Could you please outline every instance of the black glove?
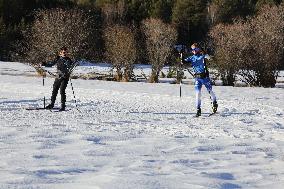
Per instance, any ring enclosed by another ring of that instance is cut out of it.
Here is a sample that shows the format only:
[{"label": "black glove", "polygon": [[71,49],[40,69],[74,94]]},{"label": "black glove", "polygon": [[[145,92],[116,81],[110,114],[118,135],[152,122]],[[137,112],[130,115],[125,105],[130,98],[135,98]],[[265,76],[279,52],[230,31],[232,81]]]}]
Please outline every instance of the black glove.
[{"label": "black glove", "polygon": [[67,79],[71,76],[70,75],[69,73],[61,73],[60,75],[59,73],[59,78],[62,78]]},{"label": "black glove", "polygon": [[181,61],[182,66],[183,65],[184,65],[188,62],[183,59]]}]

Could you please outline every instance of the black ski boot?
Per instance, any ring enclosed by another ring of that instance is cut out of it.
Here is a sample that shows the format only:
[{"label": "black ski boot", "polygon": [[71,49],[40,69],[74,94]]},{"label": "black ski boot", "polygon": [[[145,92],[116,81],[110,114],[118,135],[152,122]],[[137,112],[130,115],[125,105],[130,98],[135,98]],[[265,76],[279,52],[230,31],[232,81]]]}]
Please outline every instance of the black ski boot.
[{"label": "black ski boot", "polygon": [[65,105],[62,104],[61,109],[60,107],[59,111],[65,111],[66,109],[65,110]]},{"label": "black ski boot", "polygon": [[54,105],[55,104],[49,104],[49,105],[44,108],[46,109],[53,109]]},{"label": "black ski boot", "polygon": [[201,115],[201,108],[198,108],[197,110],[196,117],[202,116]]},{"label": "black ski boot", "polygon": [[218,108],[218,106],[217,101],[214,101],[212,107],[213,114],[214,113],[216,113]]}]

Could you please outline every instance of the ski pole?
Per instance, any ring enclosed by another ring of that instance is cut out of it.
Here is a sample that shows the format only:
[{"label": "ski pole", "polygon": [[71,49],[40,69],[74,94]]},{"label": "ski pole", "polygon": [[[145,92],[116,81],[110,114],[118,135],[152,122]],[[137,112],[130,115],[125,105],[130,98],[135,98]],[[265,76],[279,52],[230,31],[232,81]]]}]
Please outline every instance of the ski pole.
[{"label": "ski pole", "polygon": [[71,67],[68,72],[69,75],[72,73],[79,64],[78,60],[77,62],[76,60],[75,62]]},{"label": "ski pole", "polygon": [[180,62],[181,60],[180,65],[180,69],[179,73],[180,81],[180,99],[182,96],[182,78],[181,71],[181,67],[183,63],[182,62],[182,51],[180,54],[180,60],[181,58]]},{"label": "ski pole", "polygon": [[182,95],[182,81],[180,81],[180,99]]},{"label": "ski pole", "polygon": [[190,74],[192,77],[195,77],[193,73],[187,68],[186,69]]},{"label": "ski pole", "polygon": [[70,77],[70,82],[71,86],[74,99],[75,105],[76,109],[77,107],[77,103],[75,94],[72,82],[71,78]]},{"label": "ski pole", "polygon": [[[43,73],[43,83],[42,81],[43,85],[43,89],[45,85],[45,73]],[[46,106],[46,99],[44,94],[43,103],[45,109]]]},{"label": "ski pole", "polygon": [[52,76],[56,77],[57,75],[45,69],[42,70],[44,71],[51,75]]}]

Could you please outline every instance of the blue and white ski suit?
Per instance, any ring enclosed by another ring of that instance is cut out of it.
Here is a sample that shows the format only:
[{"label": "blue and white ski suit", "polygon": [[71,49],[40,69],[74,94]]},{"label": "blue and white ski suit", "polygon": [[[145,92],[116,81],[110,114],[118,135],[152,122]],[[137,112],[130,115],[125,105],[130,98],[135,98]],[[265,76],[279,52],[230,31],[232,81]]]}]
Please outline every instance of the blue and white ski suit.
[{"label": "blue and white ski suit", "polygon": [[209,60],[209,56],[198,53],[183,60],[186,62],[190,62],[193,68],[195,75],[195,82],[196,100],[196,107],[197,109],[201,108],[201,91],[202,85],[204,85],[210,95],[212,102],[216,102],[216,97],[212,89],[211,81],[207,72],[206,66],[205,63],[205,58]]}]

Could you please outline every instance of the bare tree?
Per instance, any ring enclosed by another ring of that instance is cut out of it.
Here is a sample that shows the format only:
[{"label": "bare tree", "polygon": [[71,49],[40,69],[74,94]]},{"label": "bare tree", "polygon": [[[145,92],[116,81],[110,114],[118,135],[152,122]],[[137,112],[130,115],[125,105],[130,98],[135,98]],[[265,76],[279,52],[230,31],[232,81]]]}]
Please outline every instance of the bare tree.
[{"label": "bare tree", "polygon": [[255,73],[257,76],[257,84],[260,86],[269,87],[273,87],[276,83],[276,79],[278,75],[281,62],[284,52],[284,4],[281,6],[266,6],[262,7],[262,8],[257,16],[251,20],[251,26],[252,24],[255,32],[252,45],[253,45],[257,52],[258,57],[254,57],[258,60],[258,64],[255,67]]},{"label": "bare tree", "polygon": [[114,26],[107,27],[105,30],[104,34],[106,50],[106,56],[108,60],[112,63],[114,68],[115,68],[117,73],[116,78],[117,81],[130,81],[131,78],[133,74],[133,66],[136,59],[137,53],[136,48],[135,37],[133,33],[134,28],[132,28],[124,26],[116,25],[112,25]]},{"label": "bare tree", "polygon": [[150,18],[152,19],[147,19],[142,22],[142,28],[145,34],[146,38],[146,43],[147,51],[150,62],[152,66],[152,71],[151,75],[149,79],[150,82],[158,82],[158,78],[159,74],[167,60],[170,55],[171,55],[173,47],[177,39],[177,32],[175,28],[168,24],[163,23],[160,19],[156,19]]},{"label": "bare tree", "polygon": [[249,32],[245,32],[250,29],[243,27],[243,21],[239,21],[231,25],[219,24],[212,28],[210,32],[210,36],[213,40],[215,50],[215,54],[214,61],[218,70],[219,70],[223,84],[224,85],[233,85],[236,79],[236,75],[240,67],[241,62],[245,59],[244,55],[244,51],[248,49],[248,45],[250,45],[250,38],[246,36]]},{"label": "bare tree", "polygon": [[92,33],[93,30],[91,22],[91,17],[82,10],[76,9],[65,10],[61,9],[53,9],[51,10],[42,10],[36,13],[35,21],[32,26],[30,31],[24,33],[26,41],[26,45],[24,51],[25,52],[24,57],[25,60],[32,64],[39,64],[42,62],[47,62],[54,59],[57,54],[59,49],[64,46],[68,47],[70,53],[72,57],[76,59],[85,57],[91,53],[94,49],[91,48],[91,43],[93,38]]},{"label": "bare tree", "polygon": [[228,82],[228,78],[234,78],[237,73],[241,75],[244,82],[252,86],[258,86],[271,87],[275,86],[276,80],[280,66],[284,51],[283,47],[284,45],[284,11],[283,6],[272,6],[274,7],[266,6],[262,8],[258,15],[245,21],[236,21],[231,25],[225,25],[221,24],[216,26],[210,31],[210,35],[212,38],[215,45],[215,56],[217,67],[223,77],[224,84],[227,82],[232,86],[234,79]]}]

